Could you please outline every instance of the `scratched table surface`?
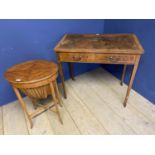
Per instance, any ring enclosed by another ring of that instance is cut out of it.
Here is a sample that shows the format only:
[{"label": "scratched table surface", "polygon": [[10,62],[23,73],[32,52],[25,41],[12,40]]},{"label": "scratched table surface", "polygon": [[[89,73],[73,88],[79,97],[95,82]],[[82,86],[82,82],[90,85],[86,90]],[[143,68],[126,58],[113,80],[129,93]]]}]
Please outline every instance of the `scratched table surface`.
[{"label": "scratched table surface", "polygon": [[69,34],[65,35],[56,47],[55,50],[57,52],[65,51],[71,52],[69,51],[76,52],[81,52],[82,49],[82,52],[89,52],[93,51],[94,53],[94,50],[100,52],[119,52],[117,51],[129,53],[135,52],[134,53],[139,53],[139,54],[143,52],[143,49],[139,42],[137,38],[134,34]]}]

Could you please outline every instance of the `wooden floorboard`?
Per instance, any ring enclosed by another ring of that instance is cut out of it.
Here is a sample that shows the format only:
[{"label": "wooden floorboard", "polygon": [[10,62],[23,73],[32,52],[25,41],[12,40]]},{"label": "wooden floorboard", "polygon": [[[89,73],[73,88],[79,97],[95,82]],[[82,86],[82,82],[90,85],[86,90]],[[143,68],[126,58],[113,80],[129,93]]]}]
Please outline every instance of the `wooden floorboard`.
[{"label": "wooden floorboard", "polygon": [[[103,77],[100,70],[99,75],[98,72],[89,74],[87,77],[89,77],[89,80],[86,81],[86,77],[82,78],[80,76],[80,79],[87,83],[96,93],[101,99],[106,101],[109,106],[111,106],[111,107],[122,120],[124,122],[129,126],[138,134],[154,134],[155,132],[155,128],[154,123],[151,122],[134,108],[129,104],[125,109],[122,105],[123,101],[122,99],[121,101],[119,95],[121,95],[121,94],[117,94],[116,91],[111,90],[111,89],[112,88],[108,87],[108,83],[105,84],[103,80],[102,81]],[[117,88],[117,93],[121,88],[122,86],[119,85],[119,88]],[[94,81],[97,77],[98,79],[96,82]],[[107,92],[111,92],[110,94]],[[109,81],[108,81],[109,83],[111,82]],[[92,82],[93,84],[93,85],[91,84]],[[87,82],[88,81],[90,82]]]},{"label": "wooden floorboard", "polygon": [[63,99],[64,105],[67,110],[70,114],[74,121],[78,127],[82,135],[83,134],[108,134],[108,133],[105,129],[99,122],[96,118],[88,109],[84,104],[73,92],[71,88],[71,87],[66,86],[68,95],[67,99]]},{"label": "wooden floorboard", "polygon": [[[155,105],[139,94],[136,91],[132,90],[129,99],[128,104],[126,108],[123,107],[123,102],[127,89],[127,85],[121,86],[119,80],[108,72],[100,68],[90,72],[77,76],[75,81],[69,80],[65,81],[67,90],[67,99],[62,98],[63,107],[59,107],[61,116],[63,121],[63,125],[59,122],[58,117],[56,113],[49,110],[41,114],[33,119],[33,127],[31,130],[29,123],[22,110],[18,101],[13,102],[2,107],[0,107],[0,134],[21,134],[40,135],[51,134],[49,135],[58,134],[64,135],[87,134],[155,134]],[[29,111],[31,112],[34,110],[30,100],[27,96],[24,100],[26,104]],[[52,98],[47,98],[49,99],[42,101],[45,103],[52,102]]]},{"label": "wooden floorboard", "polygon": [[3,106],[3,118],[4,130],[4,134],[9,135],[21,135],[19,134],[25,135],[29,134],[28,131],[25,118],[24,114],[22,110],[18,101],[15,101],[15,102],[7,104],[8,105]]},{"label": "wooden floorboard", "polygon": [[[132,89],[130,94],[128,104],[130,104],[135,107],[138,111],[144,114],[147,118],[153,122],[155,122],[155,105],[153,104],[148,100],[142,96]],[[107,71],[100,68],[100,69],[94,71],[91,73],[96,72],[98,72],[99,75],[103,77],[104,75],[104,78],[102,78],[102,82],[103,82],[114,90],[118,95],[123,102],[126,93],[127,87],[127,85],[126,84],[122,84],[124,85],[120,87],[119,80],[115,77],[113,76],[108,72]],[[119,88],[119,92],[118,90]]]},{"label": "wooden floorboard", "polygon": [[[61,117],[63,121],[63,125],[60,123],[58,117],[56,113],[51,111],[47,111],[46,114],[50,123],[51,126],[54,132],[54,134],[59,135],[75,135],[79,134],[77,135],[81,134],[79,130],[74,121],[70,115],[66,110],[63,103],[62,102],[63,106],[64,107],[60,107],[59,105],[59,109]],[[47,103],[52,101],[50,100],[52,99],[49,99],[48,98]],[[52,111],[55,111],[55,107],[51,108],[54,110]]]},{"label": "wooden floorboard", "polygon": [[2,107],[0,107],[0,135],[4,134],[3,133],[3,116]]},{"label": "wooden floorboard", "polygon": [[51,125],[53,129],[55,134],[58,135],[75,135],[80,134],[80,132],[72,119],[68,113],[65,109],[66,108],[58,108],[60,109],[61,117],[63,121],[63,125],[59,122],[57,114],[53,112],[49,111],[46,112],[47,115]]},{"label": "wooden floorboard", "polygon": [[[150,121],[155,122],[155,105],[153,104],[148,100],[142,96],[132,89],[129,98],[128,105],[130,104],[140,112],[146,116]],[[127,85],[126,84],[122,84],[124,85],[120,87],[119,80],[115,77],[113,76],[108,72],[107,71],[100,68],[100,69],[95,70],[91,73],[93,74],[96,73],[100,78],[99,77],[100,82],[104,82],[109,87],[113,89],[120,99],[121,100],[123,101],[126,93],[127,87]],[[103,77],[105,78],[102,78]]]},{"label": "wooden floorboard", "polygon": [[83,102],[87,107],[99,121],[110,134],[132,134],[134,133],[132,129],[124,124],[124,122],[122,122],[121,118],[114,114],[114,111],[102,100],[97,96],[94,94],[93,90],[89,88],[87,84],[85,82],[77,81],[81,78],[76,78],[76,82],[72,81],[67,81],[67,85],[73,89],[74,93],[76,93],[76,95],[80,97]]},{"label": "wooden floorboard", "polygon": [[[36,117],[32,119],[33,123],[33,127],[31,130],[29,122],[25,114],[26,120],[26,121],[28,128],[29,134],[34,135],[45,135],[52,134],[50,135],[54,134],[54,132],[51,126],[46,114],[44,113],[42,113]],[[33,112],[34,110],[33,106],[30,99],[27,96],[25,99],[24,97],[24,101],[26,104],[27,108],[29,112]]]}]

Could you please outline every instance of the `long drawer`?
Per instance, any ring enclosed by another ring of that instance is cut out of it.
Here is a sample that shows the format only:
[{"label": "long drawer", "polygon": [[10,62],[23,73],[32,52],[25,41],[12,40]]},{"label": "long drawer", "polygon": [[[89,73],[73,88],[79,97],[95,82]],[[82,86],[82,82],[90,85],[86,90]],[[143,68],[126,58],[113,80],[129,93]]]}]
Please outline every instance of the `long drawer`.
[{"label": "long drawer", "polygon": [[99,63],[116,64],[134,64],[136,57],[136,55],[119,54],[102,54],[86,53],[59,53],[58,56],[60,61],[67,62],[77,62],[94,63]]}]

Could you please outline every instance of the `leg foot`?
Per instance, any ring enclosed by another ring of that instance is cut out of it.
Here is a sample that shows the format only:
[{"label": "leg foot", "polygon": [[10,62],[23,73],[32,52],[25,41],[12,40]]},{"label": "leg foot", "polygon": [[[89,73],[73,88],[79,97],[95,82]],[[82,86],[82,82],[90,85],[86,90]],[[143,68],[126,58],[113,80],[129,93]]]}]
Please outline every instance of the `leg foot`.
[{"label": "leg foot", "polygon": [[63,124],[59,111],[58,105],[58,101],[56,97],[56,95],[54,89],[54,83],[50,83],[51,93],[51,94],[53,98],[56,110],[56,112],[58,116],[58,118],[61,124]]},{"label": "leg foot", "polygon": [[123,104],[124,107],[126,107],[128,99],[126,97]]},{"label": "leg foot", "polygon": [[120,85],[123,86],[123,82],[121,80]]}]

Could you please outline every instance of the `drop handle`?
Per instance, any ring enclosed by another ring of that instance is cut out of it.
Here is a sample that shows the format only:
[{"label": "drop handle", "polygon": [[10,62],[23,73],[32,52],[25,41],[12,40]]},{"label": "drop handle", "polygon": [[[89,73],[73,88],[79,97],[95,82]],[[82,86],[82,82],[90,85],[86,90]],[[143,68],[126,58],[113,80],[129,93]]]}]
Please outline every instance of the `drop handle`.
[{"label": "drop handle", "polygon": [[111,60],[114,58],[111,56],[108,58]]}]

